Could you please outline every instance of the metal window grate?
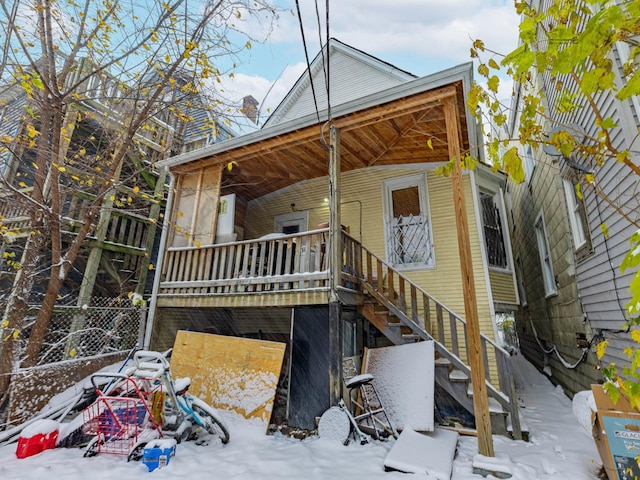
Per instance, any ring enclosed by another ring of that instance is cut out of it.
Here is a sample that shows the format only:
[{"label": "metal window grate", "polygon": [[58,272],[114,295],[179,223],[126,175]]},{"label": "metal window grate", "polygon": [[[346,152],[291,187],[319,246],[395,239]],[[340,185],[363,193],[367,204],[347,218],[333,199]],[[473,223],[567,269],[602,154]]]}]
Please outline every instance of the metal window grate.
[{"label": "metal window grate", "polygon": [[493,196],[480,192],[483,216],[483,222],[485,241],[489,264],[490,267],[501,268],[507,268],[508,265],[500,212],[494,201]]},{"label": "metal window grate", "polygon": [[395,265],[412,264],[431,264],[433,259],[433,252],[431,246],[431,239],[429,235],[428,221],[427,217],[420,215],[410,215],[406,216],[399,216],[392,219],[388,227],[389,231],[389,248],[388,257],[390,262]]}]

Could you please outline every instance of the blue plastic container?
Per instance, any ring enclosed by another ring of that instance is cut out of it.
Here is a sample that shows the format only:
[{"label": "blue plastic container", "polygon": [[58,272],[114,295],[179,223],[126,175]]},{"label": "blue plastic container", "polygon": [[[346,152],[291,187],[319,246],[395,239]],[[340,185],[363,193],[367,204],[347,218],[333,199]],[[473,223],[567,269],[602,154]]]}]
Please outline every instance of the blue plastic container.
[{"label": "blue plastic container", "polygon": [[152,471],[158,468],[162,468],[168,465],[171,457],[175,455],[176,449],[176,441],[173,439],[164,439],[162,440],[156,440],[148,443],[143,452],[142,463],[151,471]]}]

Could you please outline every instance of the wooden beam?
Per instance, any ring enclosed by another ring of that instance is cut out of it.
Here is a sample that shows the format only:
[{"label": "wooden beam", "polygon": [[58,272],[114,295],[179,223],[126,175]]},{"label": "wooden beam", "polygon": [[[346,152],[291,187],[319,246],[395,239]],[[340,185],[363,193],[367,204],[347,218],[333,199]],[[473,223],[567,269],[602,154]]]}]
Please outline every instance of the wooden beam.
[{"label": "wooden beam", "polygon": [[[175,167],[173,170],[181,173],[200,168],[204,164],[225,164],[231,161],[241,162],[248,160],[257,155],[264,155],[277,154],[297,146],[313,144],[322,152],[322,147],[319,136],[319,125],[311,125],[301,128],[217,154],[216,155]],[[457,89],[455,85],[448,85],[439,89],[424,92],[385,104],[354,112],[335,119],[335,126],[345,132],[368,126],[372,124],[431,108],[436,104],[447,98],[457,97]]]},{"label": "wooden beam", "polygon": [[[392,125],[396,133],[395,138],[391,141],[387,143],[384,150],[370,162],[368,166],[372,166],[381,158],[392,148],[399,142],[403,139],[404,135],[410,131],[426,116],[431,113],[432,109],[427,109],[419,114],[418,116],[414,116],[413,121],[407,126],[403,129],[399,130],[397,126],[392,121]],[[427,142],[423,142],[425,143],[425,147],[427,146]]]},{"label": "wooden beam", "polygon": [[473,401],[475,418],[478,435],[478,449],[480,454],[490,457],[495,456],[494,452],[486,384],[484,363],[482,351],[476,292],[471,251],[471,246],[462,177],[459,121],[455,96],[443,100],[449,151],[449,156],[454,159],[454,166],[451,176],[461,268],[463,293],[467,328],[468,359],[471,367],[471,377],[473,389]]},{"label": "wooden beam", "polygon": [[337,405],[342,396],[342,349],[341,306],[339,301],[338,292],[340,284],[340,274],[342,270],[343,260],[340,209],[340,131],[333,124],[330,128],[329,197],[329,250],[330,255],[329,270],[330,283],[329,306],[329,391],[330,405]]}]

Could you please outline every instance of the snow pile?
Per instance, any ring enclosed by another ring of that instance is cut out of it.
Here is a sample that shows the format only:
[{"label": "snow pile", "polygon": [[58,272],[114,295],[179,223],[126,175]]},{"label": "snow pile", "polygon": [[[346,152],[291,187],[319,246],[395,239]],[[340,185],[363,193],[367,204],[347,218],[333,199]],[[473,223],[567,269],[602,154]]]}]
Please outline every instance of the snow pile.
[{"label": "snow pile", "polygon": [[[373,441],[365,445],[350,441],[348,446],[316,436],[300,441],[278,434],[271,436],[265,435],[263,426],[229,417],[228,412],[222,412],[225,423],[230,427],[230,441],[226,446],[212,439],[208,445],[197,446],[194,442],[183,442],[167,467],[150,473],[139,463],[126,461],[126,456],[100,454],[92,458],[83,458],[83,449],[52,449],[24,459],[16,459],[16,443],[0,447],[0,479],[5,480],[39,480],[43,478],[73,480],[139,480],[152,475],[156,478],[218,478],[228,480],[325,480],[330,478],[361,480],[414,480],[433,477],[421,472],[410,477],[400,472],[385,472],[384,460],[395,442],[392,438],[386,442]],[[586,435],[573,414],[571,401],[560,389],[556,388],[520,355],[511,357],[522,403],[521,413],[530,431],[531,442],[516,441],[500,436],[493,437],[496,458],[490,460],[492,469],[508,468],[514,480],[596,480],[600,461],[594,441]],[[477,438],[461,436],[459,440],[457,454],[453,462],[452,480],[477,480],[483,478],[473,472],[474,465],[486,465],[478,455]],[[431,449],[434,456],[444,458],[445,454],[436,443]]]},{"label": "snow pile", "polygon": [[572,408],[573,414],[578,423],[589,437],[592,437],[593,417],[597,409],[592,391],[581,391],[575,395],[572,401]]}]

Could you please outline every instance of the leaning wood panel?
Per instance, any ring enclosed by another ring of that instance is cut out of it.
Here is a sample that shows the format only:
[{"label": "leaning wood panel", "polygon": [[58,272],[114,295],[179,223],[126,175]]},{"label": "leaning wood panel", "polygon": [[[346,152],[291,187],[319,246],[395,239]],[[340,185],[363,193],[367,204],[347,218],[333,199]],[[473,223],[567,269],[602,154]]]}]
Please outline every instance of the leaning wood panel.
[{"label": "leaning wood panel", "polygon": [[247,419],[257,419],[263,422],[266,428],[269,423],[286,345],[281,343],[183,331],[178,331],[176,338],[171,359],[171,367],[174,377],[191,377],[190,391],[217,409],[231,411]]}]

